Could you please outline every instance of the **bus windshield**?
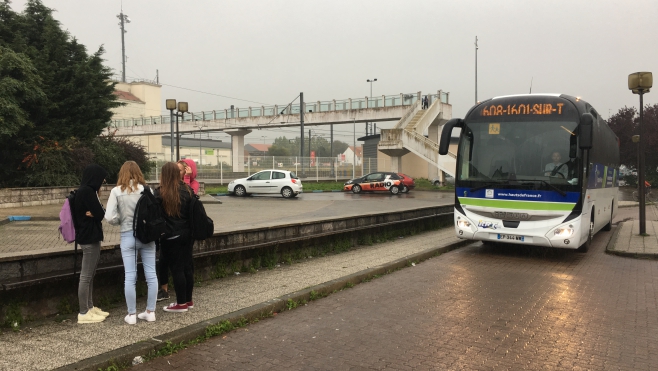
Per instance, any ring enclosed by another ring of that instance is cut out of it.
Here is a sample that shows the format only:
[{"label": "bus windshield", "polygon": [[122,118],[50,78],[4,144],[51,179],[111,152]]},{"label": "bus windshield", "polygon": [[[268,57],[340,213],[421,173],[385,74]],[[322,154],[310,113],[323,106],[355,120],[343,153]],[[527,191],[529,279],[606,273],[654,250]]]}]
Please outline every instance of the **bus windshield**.
[{"label": "bus windshield", "polygon": [[564,191],[577,191],[581,181],[579,175],[580,159],[578,158],[576,128],[578,123],[571,121],[537,121],[485,122],[466,122],[461,132],[457,168],[456,186],[476,188],[485,187],[508,188],[517,188],[525,186],[540,189]]}]

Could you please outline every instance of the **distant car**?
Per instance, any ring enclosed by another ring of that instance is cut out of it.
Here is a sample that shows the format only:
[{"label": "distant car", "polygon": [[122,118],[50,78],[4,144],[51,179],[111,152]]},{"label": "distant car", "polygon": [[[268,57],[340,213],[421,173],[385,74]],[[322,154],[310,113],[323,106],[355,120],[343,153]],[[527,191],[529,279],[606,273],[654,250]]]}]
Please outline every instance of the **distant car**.
[{"label": "distant car", "polygon": [[295,197],[303,192],[303,186],[301,181],[294,172],[283,170],[264,170],[254,174],[249,177],[233,180],[228,185],[228,192],[237,196],[245,196],[249,194],[280,194],[285,198],[290,198]]},{"label": "distant car", "polygon": [[399,175],[391,172],[376,172],[365,175],[362,177],[347,181],[344,186],[344,191],[350,191],[354,193],[382,191],[387,191],[393,194],[399,194],[405,187]]},{"label": "distant car", "polygon": [[401,190],[402,193],[407,193],[415,188],[415,182],[412,178],[407,175],[402,173],[400,173],[396,174],[400,177],[403,184],[403,186]]},{"label": "distant car", "polygon": [[[445,177],[445,183],[452,184],[454,185],[455,181],[453,176],[446,174]],[[441,185],[440,178],[438,177],[436,177],[432,179],[431,183],[436,186],[440,186]]]}]

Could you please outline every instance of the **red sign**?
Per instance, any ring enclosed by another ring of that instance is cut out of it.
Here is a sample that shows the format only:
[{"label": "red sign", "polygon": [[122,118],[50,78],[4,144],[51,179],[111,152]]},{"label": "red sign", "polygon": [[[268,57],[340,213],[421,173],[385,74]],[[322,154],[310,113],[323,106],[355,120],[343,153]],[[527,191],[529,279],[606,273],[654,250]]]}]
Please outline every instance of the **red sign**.
[{"label": "red sign", "polygon": [[311,161],[310,166],[315,166],[315,151],[311,151]]}]

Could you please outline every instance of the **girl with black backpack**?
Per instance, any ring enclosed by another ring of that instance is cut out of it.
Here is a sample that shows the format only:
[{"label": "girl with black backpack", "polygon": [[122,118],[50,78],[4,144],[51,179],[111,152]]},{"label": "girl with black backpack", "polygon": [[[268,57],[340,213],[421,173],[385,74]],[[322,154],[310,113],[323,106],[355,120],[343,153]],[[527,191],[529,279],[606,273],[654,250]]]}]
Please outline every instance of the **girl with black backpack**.
[{"label": "girl with black backpack", "polygon": [[192,295],[194,283],[194,271],[192,254],[193,240],[189,224],[190,217],[189,212],[193,194],[192,189],[181,180],[179,168],[176,163],[171,162],[165,164],[162,169],[160,181],[160,187],[155,190],[154,194],[160,202],[167,227],[167,231],[164,237],[160,239],[161,254],[163,254],[172,274],[176,296],[176,302],[164,307],[164,311],[171,312],[186,312],[193,307]]},{"label": "girl with black backpack", "polygon": [[[125,271],[124,289],[128,313],[124,319],[126,323],[133,325],[137,323],[137,318],[151,322],[155,322],[155,311],[158,282],[156,274],[155,251],[155,242],[143,243],[135,237],[133,226],[133,219],[136,207],[146,184],[144,177],[137,163],[133,161],[127,161],[122,166],[118,175],[117,186],[112,189],[108,202],[105,218],[110,224],[120,225],[121,239],[120,247]],[[136,314],[137,252],[141,257],[148,290],[146,310],[142,313]]]}]

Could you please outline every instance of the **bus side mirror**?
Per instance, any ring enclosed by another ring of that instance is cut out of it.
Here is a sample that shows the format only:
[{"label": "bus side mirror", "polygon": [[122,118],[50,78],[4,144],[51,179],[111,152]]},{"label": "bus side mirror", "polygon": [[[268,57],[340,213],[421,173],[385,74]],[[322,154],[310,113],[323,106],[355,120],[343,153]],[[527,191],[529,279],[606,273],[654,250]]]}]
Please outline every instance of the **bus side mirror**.
[{"label": "bus side mirror", "polygon": [[593,118],[592,114],[588,113],[583,113],[580,120],[579,131],[579,149],[591,149],[593,142]]},{"label": "bus side mirror", "polygon": [[458,127],[462,128],[464,123],[462,119],[451,119],[444,125],[442,131],[439,146],[439,155],[446,155],[448,154],[451,137],[453,128]]}]

